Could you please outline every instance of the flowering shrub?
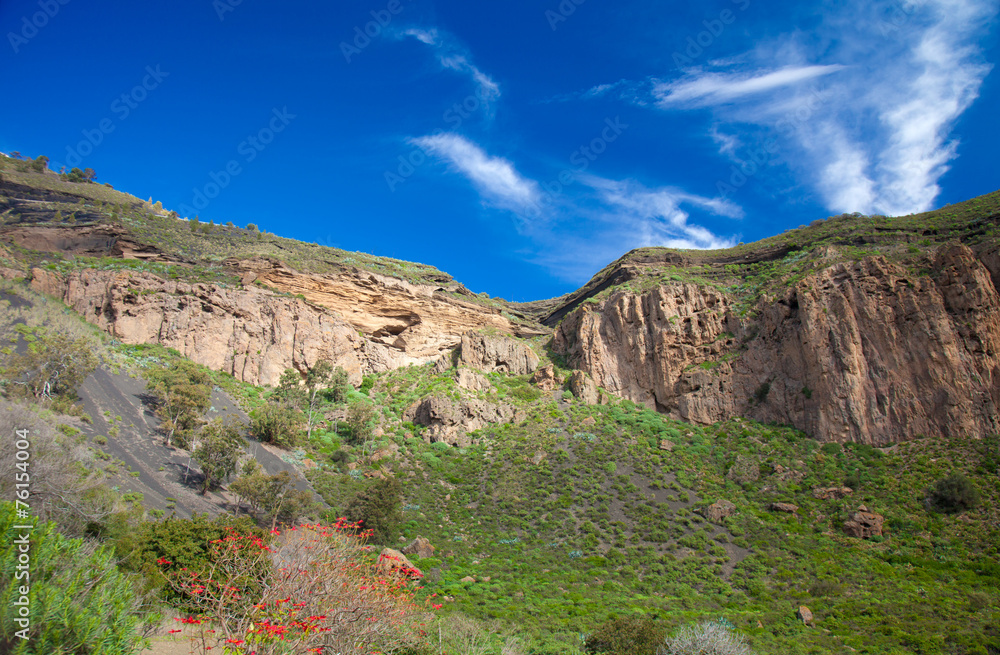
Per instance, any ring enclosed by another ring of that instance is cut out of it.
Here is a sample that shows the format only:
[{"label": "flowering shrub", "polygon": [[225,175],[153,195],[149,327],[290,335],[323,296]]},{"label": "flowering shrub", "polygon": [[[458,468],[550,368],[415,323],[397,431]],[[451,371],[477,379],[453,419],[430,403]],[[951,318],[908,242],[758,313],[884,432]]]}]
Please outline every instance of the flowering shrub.
[{"label": "flowering shrub", "polygon": [[[176,566],[165,557],[158,561],[171,587],[188,597],[197,610],[181,621],[198,627],[195,641],[203,653],[218,648],[226,655],[276,655],[280,653],[389,653],[420,641],[425,612],[418,608],[406,573],[380,569],[372,559],[366,542],[371,532],[360,532],[357,525],[340,518],[333,526],[305,525],[279,533],[276,529],[269,540],[231,530],[226,536],[211,543],[214,566],[200,573]],[[259,565],[247,568],[248,561]]]}]

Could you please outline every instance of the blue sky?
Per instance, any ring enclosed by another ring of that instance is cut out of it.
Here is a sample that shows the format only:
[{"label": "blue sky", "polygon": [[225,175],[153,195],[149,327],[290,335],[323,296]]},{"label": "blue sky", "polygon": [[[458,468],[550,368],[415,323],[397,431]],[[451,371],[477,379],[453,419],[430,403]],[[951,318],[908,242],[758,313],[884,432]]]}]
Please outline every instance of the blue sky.
[{"label": "blue sky", "polygon": [[332,3],[213,0],[125,3],[102,0],[4,0],[0,3],[1,149],[97,170],[98,180],[206,221],[250,223],[291,238],[436,265],[473,289],[517,301],[551,297],[574,289],[610,261],[639,246],[720,247],[763,238],[841,211],[905,215],[997,190],[1000,90],[996,74],[998,0],[795,3],[734,0],[681,4],[636,0],[461,2],[454,0],[348,0]]}]

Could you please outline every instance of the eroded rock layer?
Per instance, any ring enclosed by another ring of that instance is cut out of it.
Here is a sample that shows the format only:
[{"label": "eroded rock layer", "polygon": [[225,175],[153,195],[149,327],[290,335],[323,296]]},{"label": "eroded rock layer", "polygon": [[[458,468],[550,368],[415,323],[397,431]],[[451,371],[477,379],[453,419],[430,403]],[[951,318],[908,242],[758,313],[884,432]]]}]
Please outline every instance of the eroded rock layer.
[{"label": "eroded rock layer", "polygon": [[586,303],[567,315],[556,332],[554,348],[609,391],[690,422],[709,423],[737,416],[793,425],[817,439],[885,444],[925,435],[982,435],[997,430],[1000,401],[1000,303],[995,282],[999,269],[995,252],[978,257],[966,246],[954,245],[937,251],[932,276],[919,276],[879,256],[831,266],[793,285],[781,298],[762,298],[750,317],[740,317],[728,295],[709,287],[686,284],[662,286],[642,294],[618,291],[599,303]]}]

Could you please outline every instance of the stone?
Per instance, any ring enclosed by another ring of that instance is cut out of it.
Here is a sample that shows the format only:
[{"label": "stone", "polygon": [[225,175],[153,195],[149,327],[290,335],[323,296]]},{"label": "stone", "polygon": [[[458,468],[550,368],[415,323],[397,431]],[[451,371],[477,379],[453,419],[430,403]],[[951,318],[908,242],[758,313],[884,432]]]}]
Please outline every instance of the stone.
[{"label": "stone", "polygon": [[736,510],[736,506],[731,502],[725,499],[721,499],[708,506],[705,510],[705,517],[710,521],[717,523],[723,519],[734,514]]},{"label": "stone", "polygon": [[397,550],[386,547],[380,553],[376,565],[382,572],[400,575],[413,579],[417,579],[422,577],[421,571],[413,565],[410,561],[404,554]]},{"label": "stone", "polygon": [[474,577],[470,576],[466,576],[462,578],[461,577],[460,582],[467,583],[475,583],[476,581]]},{"label": "stone", "polygon": [[406,555],[413,554],[417,555],[418,558],[423,559],[433,557],[436,548],[425,538],[419,536],[410,543],[410,544],[403,548],[401,552]]},{"label": "stone", "polygon": [[861,506],[858,511],[852,513],[848,519],[843,525],[844,531],[848,536],[864,539],[883,535],[884,516],[868,511],[865,506]]},{"label": "stone", "polygon": [[544,391],[552,391],[556,389],[561,385],[561,381],[556,377],[554,365],[550,364],[536,370],[530,380],[532,384],[536,385],[540,389]]},{"label": "stone", "polygon": [[597,385],[592,378],[582,371],[575,371],[569,379],[568,384],[569,389],[577,399],[587,404],[594,405],[598,404],[600,399]]},{"label": "stone", "polygon": [[769,504],[769,510],[774,511],[795,514],[799,508],[798,506],[790,503],[783,503],[778,502]]},{"label": "stone", "polygon": [[796,614],[798,619],[802,621],[804,625],[809,626],[814,626],[814,619],[813,614],[810,609],[806,606],[800,606]]},{"label": "stone", "polygon": [[464,389],[472,391],[487,391],[491,389],[493,385],[485,376],[472,370],[465,368],[460,368],[456,373],[455,379],[458,386]]},{"label": "stone", "polygon": [[670,452],[674,449],[675,445],[673,442],[667,439],[661,439],[659,445],[659,449],[665,451]]},{"label": "stone", "polygon": [[[931,268],[941,274],[924,278],[880,255],[849,262],[829,250],[809,278],[790,285],[778,295],[760,299],[754,319],[743,318],[736,297],[713,287],[691,283],[668,283],[641,293],[621,289],[597,302],[566,304],[551,311],[560,318],[552,342],[553,351],[593,377],[596,384],[610,393],[688,422],[707,425],[741,416],[758,421],[790,425],[823,442],[855,442],[881,446],[929,435],[989,434],[1000,424],[1000,400],[995,373],[1000,364],[1000,251],[993,247],[975,251],[963,244],[947,244],[932,256]],[[595,289],[644,275],[646,269],[668,261],[675,267],[697,263],[680,253],[632,254],[599,274],[588,286]],[[707,371],[698,366],[709,358],[719,364]],[[760,402],[755,396],[765,380],[769,385]]]},{"label": "stone", "polygon": [[483,400],[471,399],[456,401],[441,397],[430,397],[416,402],[405,411],[403,420],[428,427],[423,436],[431,443],[444,442],[457,447],[467,447],[473,443],[468,433],[490,425],[516,422],[521,417],[513,406],[506,403],[494,403]]},{"label": "stone", "polygon": [[854,493],[850,487],[842,486],[840,487],[833,487],[825,488],[817,487],[813,489],[813,497],[818,500],[840,500]]},{"label": "stone", "polygon": [[487,335],[471,332],[462,335],[458,364],[486,372],[500,371],[514,375],[526,375],[534,372],[539,363],[539,358],[529,346],[515,338],[495,335]]}]

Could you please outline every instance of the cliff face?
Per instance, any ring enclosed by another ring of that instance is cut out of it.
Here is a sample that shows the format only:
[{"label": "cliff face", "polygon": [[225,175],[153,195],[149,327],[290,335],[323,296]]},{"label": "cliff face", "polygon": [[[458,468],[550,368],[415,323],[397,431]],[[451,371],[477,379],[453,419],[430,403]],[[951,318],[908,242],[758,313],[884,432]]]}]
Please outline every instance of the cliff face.
[{"label": "cliff face", "polygon": [[356,383],[365,372],[382,371],[404,365],[410,361],[404,354],[366,340],[350,325],[321,308],[295,298],[281,297],[260,289],[230,289],[208,284],[188,284],[164,280],[148,273],[85,270],[63,277],[35,268],[32,272],[32,287],[60,298],[87,319],[121,341],[130,344],[155,343],[174,348],[197,363],[230,373],[239,379],[255,384],[275,384],[284,370],[290,367],[305,371],[323,358],[344,367]]},{"label": "cliff face", "polygon": [[568,314],[557,330],[553,346],[608,391],[689,421],[707,423],[744,415],[762,421],[790,424],[821,440],[886,444],[923,435],[980,435],[997,430],[1000,418],[1000,302],[995,281],[1000,278],[1000,257],[995,251],[977,257],[968,247],[957,245],[940,249],[933,263],[934,277],[918,276],[879,257],[832,266],[803,279],[779,298],[762,298],[752,319],[738,317],[731,298],[711,288],[687,284],[662,286],[644,294],[616,293],[598,304],[586,303]]}]

